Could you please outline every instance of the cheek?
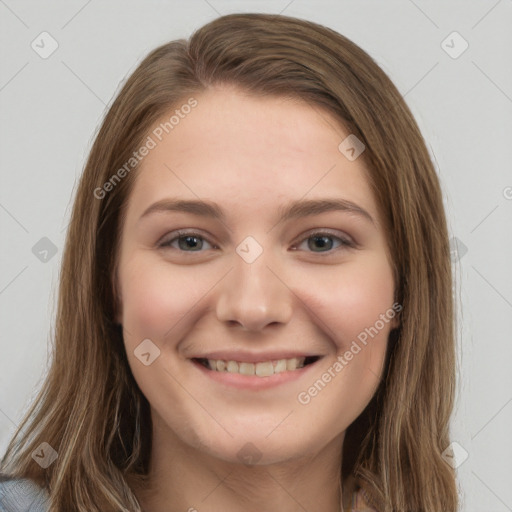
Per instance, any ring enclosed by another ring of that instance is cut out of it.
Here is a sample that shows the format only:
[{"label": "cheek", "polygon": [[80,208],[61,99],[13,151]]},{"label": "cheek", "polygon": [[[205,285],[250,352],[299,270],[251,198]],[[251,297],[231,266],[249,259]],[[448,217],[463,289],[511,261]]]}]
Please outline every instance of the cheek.
[{"label": "cheek", "polygon": [[[308,300],[325,327],[330,329],[330,337],[334,338],[339,348],[345,348],[359,333],[372,326],[392,307],[394,294],[394,283],[392,271],[386,260],[381,257],[374,257],[370,256],[348,265],[342,265],[329,275],[328,286],[320,286],[313,275],[307,281],[304,286]],[[390,320],[385,326],[390,327]]]},{"label": "cheek", "polygon": [[331,342],[334,355],[331,362],[337,366],[331,370],[336,375],[334,389],[338,388],[342,394],[347,388],[352,390],[353,405],[364,404],[369,400],[382,373],[386,353],[388,337],[393,324],[393,319],[396,313],[392,308],[394,299],[394,281],[392,270],[387,261],[381,254],[369,254],[364,257],[339,266],[329,275],[328,286],[321,286],[318,277],[310,274],[303,286],[305,301],[317,318],[317,325]]},{"label": "cheek", "polygon": [[[376,256],[358,260],[356,263],[338,267],[330,276],[328,288],[320,286],[318,279],[308,279],[303,288],[305,301],[317,319],[317,324],[325,333],[333,345],[333,354],[297,398],[299,403],[312,415],[320,417],[326,414],[330,416],[329,424],[345,429],[366,407],[377,389],[383,370],[389,333],[396,313],[393,308],[394,282],[392,271],[385,259]],[[333,402],[339,406],[333,408]]]},{"label": "cheek", "polygon": [[123,325],[127,331],[132,333],[132,338],[146,338],[162,340],[172,331],[173,327],[189,313],[205,293],[198,285],[198,281],[193,278],[191,267],[189,272],[181,267],[175,271],[163,262],[148,258],[141,254],[130,260],[120,272],[120,279],[123,284],[121,298],[123,306]]}]

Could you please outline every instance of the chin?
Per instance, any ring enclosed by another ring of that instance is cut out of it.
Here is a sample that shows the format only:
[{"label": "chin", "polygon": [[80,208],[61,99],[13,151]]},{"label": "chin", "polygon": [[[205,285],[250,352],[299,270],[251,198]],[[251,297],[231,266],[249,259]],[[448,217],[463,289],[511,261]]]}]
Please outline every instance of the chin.
[{"label": "chin", "polygon": [[[197,437],[198,443],[194,443],[194,447],[203,453],[231,464],[243,464],[249,466],[260,466],[281,463],[311,455],[322,449],[323,444],[319,438],[318,443],[312,443],[311,436],[297,436],[265,428],[263,432],[253,426],[252,430],[248,428],[240,429],[226,427],[233,437],[223,431],[223,436],[215,437],[211,435]],[[279,423],[282,419],[274,423],[274,428]]]}]

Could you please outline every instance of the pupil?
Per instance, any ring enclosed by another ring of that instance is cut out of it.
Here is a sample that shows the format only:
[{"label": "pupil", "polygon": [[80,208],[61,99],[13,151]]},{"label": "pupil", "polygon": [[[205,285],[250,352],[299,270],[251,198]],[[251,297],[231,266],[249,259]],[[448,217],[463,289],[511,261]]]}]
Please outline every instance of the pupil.
[{"label": "pupil", "polygon": [[[184,236],[186,237],[181,237],[179,241],[180,243],[180,248],[185,250],[188,249],[193,248],[191,249],[197,248],[197,237],[191,236]],[[183,244],[181,243],[184,242]]]},{"label": "pupil", "polygon": [[[327,236],[316,236],[311,238],[315,241],[316,245],[317,243],[317,248],[326,248],[330,249],[332,245],[332,240]],[[312,248],[311,246],[310,244],[310,248]]]}]

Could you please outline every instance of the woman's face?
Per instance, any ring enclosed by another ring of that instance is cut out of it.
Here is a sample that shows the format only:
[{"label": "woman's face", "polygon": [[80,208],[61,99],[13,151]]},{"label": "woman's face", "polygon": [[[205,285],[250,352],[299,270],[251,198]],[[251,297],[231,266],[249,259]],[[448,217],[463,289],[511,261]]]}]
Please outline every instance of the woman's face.
[{"label": "woman's face", "polygon": [[[159,122],[150,134],[149,150],[143,158],[129,202],[122,232],[117,277],[121,304],[117,319],[122,324],[127,355],[134,377],[151,406],[157,437],[226,461],[267,464],[316,454],[330,443],[341,449],[345,430],[365,408],[376,390],[383,368],[389,331],[397,324],[393,307],[394,285],[383,225],[368,183],[362,158],[355,158],[348,141],[339,150],[340,143],[349,135],[331,115],[300,101],[249,96],[235,89],[217,88],[195,96],[197,103],[165,132]],[[161,122],[169,121],[172,111]]]}]

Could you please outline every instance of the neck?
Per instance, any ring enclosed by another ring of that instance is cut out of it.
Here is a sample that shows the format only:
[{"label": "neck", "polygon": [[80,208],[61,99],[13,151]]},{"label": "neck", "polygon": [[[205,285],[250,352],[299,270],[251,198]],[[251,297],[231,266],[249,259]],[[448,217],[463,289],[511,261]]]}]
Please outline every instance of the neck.
[{"label": "neck", "polygon": [[341,466],[341,453],[344,435],[337,437],[316,454],[305,454],[294,459],[265,465],[246,465],[239,462],[221,460],[182,442],[153,414],[153,442],[149,474],[150,489],[134,490],[145,512],[224,512],[228,510],[234,512],[259,512],[263,510],[278,510],[282,512],[295,512],[299,510],[322,510],[326,512],[338,512],[342,511]]}]

